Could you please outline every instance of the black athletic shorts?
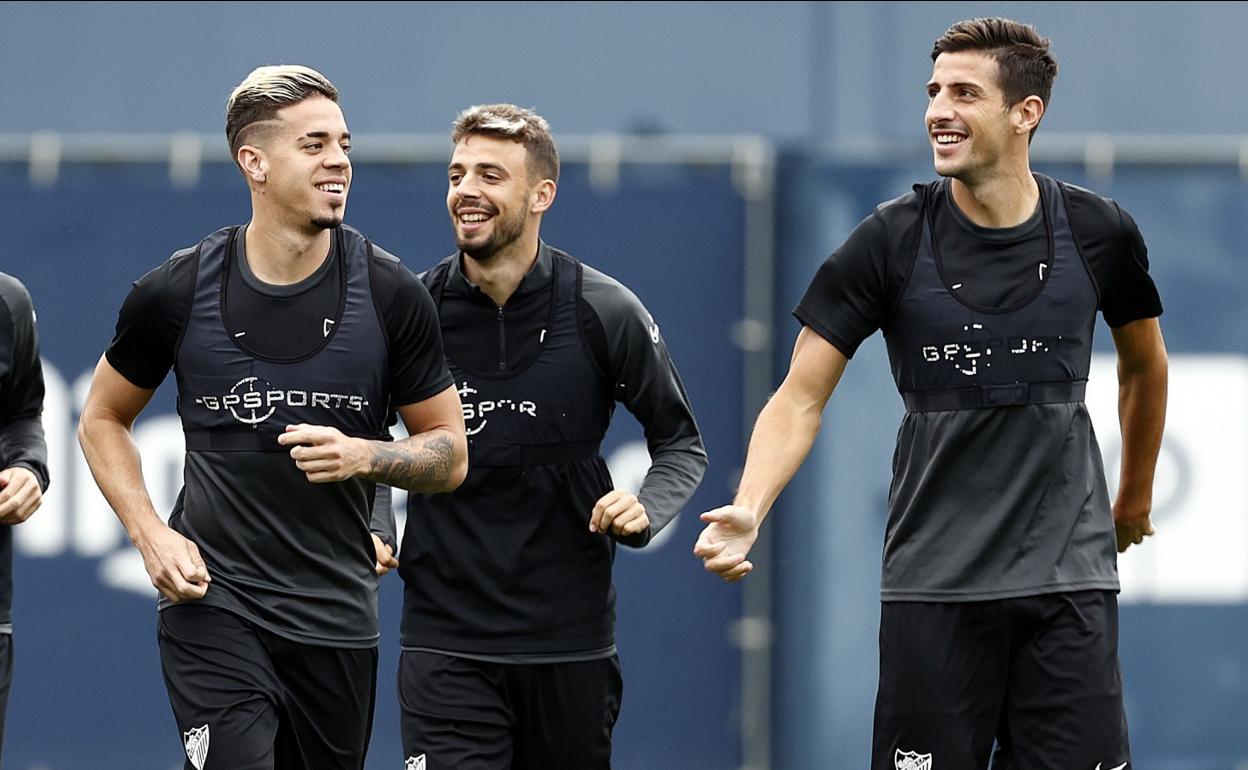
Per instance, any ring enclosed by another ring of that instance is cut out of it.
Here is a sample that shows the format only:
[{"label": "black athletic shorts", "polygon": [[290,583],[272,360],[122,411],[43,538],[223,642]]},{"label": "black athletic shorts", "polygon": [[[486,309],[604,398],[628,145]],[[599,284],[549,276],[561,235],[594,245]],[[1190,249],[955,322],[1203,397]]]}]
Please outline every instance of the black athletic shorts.
[{"label": "black athletic shorts", "polygon": [[618,656],[586,661],[539,664],[502,664],[433,653],[404,650],[399,665],[399,694],[405,767],[426,770],[610,770],[611,740],[622,698],[622,680]]},{"label": "black athletic shorts", "polygon": [[158,637],[162,668],[176,722],[187,754],[186,770],[362,770],[372,726],[378,649],[346,649],[303,644],[277,636],[230,612],[198,604],[178,604],[159,612]]},{"label": "black athletic shorts", "polygon": [[14,652],[12,634],[0,634],[0,752],[2,752],[4,740],[4,728],[13,673]]},{"label": "black athletic shorts", "polygon": [[880,635],[880,680],[875,715],[872,770],[987,770],[1007,770],[1129,770],[1131,766],[1119,663],[1117,601],[1112,591],[1084,591],[980,602],[952,603],[883,602]]}]

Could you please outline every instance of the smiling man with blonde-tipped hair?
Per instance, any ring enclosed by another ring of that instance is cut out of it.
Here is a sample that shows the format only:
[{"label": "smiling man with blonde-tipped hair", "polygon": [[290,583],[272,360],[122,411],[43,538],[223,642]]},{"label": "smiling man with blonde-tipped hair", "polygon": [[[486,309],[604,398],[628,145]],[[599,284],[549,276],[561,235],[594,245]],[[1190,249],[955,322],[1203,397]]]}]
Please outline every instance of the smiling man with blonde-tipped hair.
[{"label": "smiling man with blonde-tipped hair", "polygon": [[[425,286],[394,257],[342,222],[352,179],[350,137],[334,86],[316,71],[295,65],[256,68],[231,94],[227,107],[227,140],[252,197],[251,221],[216,231],[137,280],[119,313],[116,335],[97,366],[79,426],[80,443],[96,480],[138,550],[160,595],[158,629],[162,669],[191,770],[361,770],[370,738],[378,654],[377,578],[394,566],[395,529],[383,483],[425,493],[447,491],[461,483],[466,469],[466,441],[460,403],[444,360],[435,310]],[[150,503],[131,431],[135,421],[171,368],[176,372],[179,410],[186,438],[185,484],[167,524]],[[411,435],[390,442],[388,423],[396,410]]]}]

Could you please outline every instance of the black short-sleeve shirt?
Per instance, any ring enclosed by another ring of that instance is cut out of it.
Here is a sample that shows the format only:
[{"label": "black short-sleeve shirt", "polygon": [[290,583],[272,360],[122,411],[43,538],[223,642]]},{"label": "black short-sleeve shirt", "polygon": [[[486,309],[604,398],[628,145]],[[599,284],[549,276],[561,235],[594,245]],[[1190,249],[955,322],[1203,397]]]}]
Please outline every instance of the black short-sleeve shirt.
[{"label": "black short-sleeve shirt", "polygon": [[[285,451],[221,451],[198,448],[186,454],[186,485],[170,518],[170,525],[197,542],[215,580],[203,602],[238,613],[274,632],[300,642],[345,647],[372,647],[379,636],[371,532],[393,543],[393,518],[387,507],[377,505],[376,485],[356,478],[332,484],[311,484]],[[385,338],[385,392],[391,405],[417,403],[453,385],[445,360],[435,306],[423,284],[395,258],[345,227],[321,266],[303,281],[282,287],[263,283],[248,271],[242,233],[234,239],[240,258],[229,260],[222,322],[246,353],[273,361],[296,361],[317,351],[344,310],[347,295],[341,263],[366,266],[368,293],[355,307],[371,302]],[[112,366],[136,386],[154,390],[177,362],[190,315],[199,261],[195,247],[176,254],[136,282],[120,312],[116,335],[105,355]],[[376,352],[360,353],[362,372],[380,366]]]}]

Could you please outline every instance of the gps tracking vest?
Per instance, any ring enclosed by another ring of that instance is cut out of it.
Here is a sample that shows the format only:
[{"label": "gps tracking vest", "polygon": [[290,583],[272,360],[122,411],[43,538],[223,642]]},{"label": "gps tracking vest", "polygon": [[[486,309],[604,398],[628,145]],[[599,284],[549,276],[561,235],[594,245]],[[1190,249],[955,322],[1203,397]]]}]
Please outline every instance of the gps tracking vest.
[{"label": "gps tracking vest", "polygon": [[[551,250],[551,310],[542,335],[542,344],[537,357],[505,372],[477,372],[456,361],[452,351],[447,352],[448,363],[460,395],[469,443],[469,475],[476,468],[559,464],[597,458],[615,404],[582,339],[578,313],[581,271],[578,261]],[[440,309],[451,266],[448,261],[438,266],[433,295]]]},{"label": "gps tracking vest", "polygon": [[919,244],[913,267],[894,314],[883,330],[895,381],[909,412],[973,409],[1017,405],[1083,401],[1089,369],[1092,338],[1098,299],[1095,283],[1074,241],[1061,187],[1053,180],[1037,173],[1043,219],[1049,244],[1048,267],[1036,293],[1023,303],[1002,309],[981,307],[960,298],[942,274],[939,246],[934,240],[932,186],[915,187],[923,199]]},{"label": "gps tracking vest", "polygon": [[192,307],[176,356],[178,407],[189,451],[288,451],[275,440],[288,424],[305,423],[336,428],[350,436],[373,439],[384,438],[388,406],[386,384],[388,378],[385,333],[372,300],[369,272],[371,244],[359,233],[345,226],[335,229],[337,264],[344,288],[339,317],[329,326],[322,347],[301,358],[282,361],[263,358],[249,352],[227,327],[225,280],[233,260],[239,258],[237,243],[241,229],[233,226],[213,233],[199,244]]}]

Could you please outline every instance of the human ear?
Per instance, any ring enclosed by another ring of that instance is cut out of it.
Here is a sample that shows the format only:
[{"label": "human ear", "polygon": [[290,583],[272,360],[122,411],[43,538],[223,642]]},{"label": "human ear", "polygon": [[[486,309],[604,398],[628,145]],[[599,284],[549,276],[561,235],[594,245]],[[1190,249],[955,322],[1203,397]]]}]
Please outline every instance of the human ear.
[{"label": "human ear", "polygon": [[1032,95],[1019,102],[1011,111],[1011,119],[1017,134],[1029,134],[1035,130],[1045,111],[1045,104],[1038,96]]},{"label": "human ear", "polygon": [[258,184],[263,184],[267,180],[268,161],[261,149],[252,145],[244,145],[238,149],[236,160],[240,168],[249,180]]},{"label": "human ear", "polygon": [[551,207],[555,199],[557,191],[557,185],[552,179],[543,179],[535,188],[531,197],[531,211],[534,213],[543,213]]}]

